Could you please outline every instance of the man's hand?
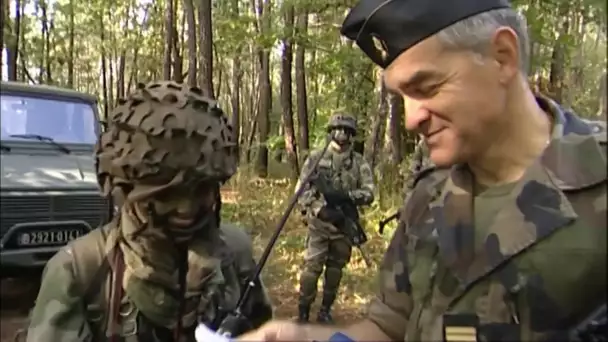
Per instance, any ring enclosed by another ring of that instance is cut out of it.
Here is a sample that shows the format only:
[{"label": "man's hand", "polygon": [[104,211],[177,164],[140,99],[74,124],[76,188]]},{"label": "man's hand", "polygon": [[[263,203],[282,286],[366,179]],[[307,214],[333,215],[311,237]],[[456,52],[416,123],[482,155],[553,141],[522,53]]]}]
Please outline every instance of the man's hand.
[{"label": "man's hand", "polygon": [[333,203],[338,203],[343,202],[351,200],[350,199],[349,195],[341,191],[331,191],[325,194],[324,195],[324,196],[328,202]]},{"label": "man's hand", "polygon": [[252,342],[292,341],[303,341],[310,340],[307,331],[308,330],[305,326],[296,324],[295,322],[289,321],[274,320],[265,324],[258,329],[239,336],[235,341]]},{"label": "man's hand", "polygon": [[368,320],[363,320],[346,327],[329,326],[319,325],[301,325],[292,321],[280,320],[275,320],[265,324],[258,329],[247,333],[238,337],[235,341],[248,342],[311,341],[328,341],[335,333],[340,332],[355,341],[362,342],[368,341],[373,342],[386,342],[398,340],[394,338],[390,338],[374,323]]}]

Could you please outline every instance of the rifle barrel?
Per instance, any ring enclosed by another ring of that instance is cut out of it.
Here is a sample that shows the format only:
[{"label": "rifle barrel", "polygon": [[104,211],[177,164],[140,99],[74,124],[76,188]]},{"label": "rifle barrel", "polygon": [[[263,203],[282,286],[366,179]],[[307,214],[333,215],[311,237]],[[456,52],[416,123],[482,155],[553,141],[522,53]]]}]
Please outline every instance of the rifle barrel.
[{"label": "rifle barrel", "polygon": [[379,231],[380,235],[382,235],[384,231],[384,227],[390,222],[398,218],[399,216],[399,212],[396,212],[396,213],[384,219],[379,222]]}]

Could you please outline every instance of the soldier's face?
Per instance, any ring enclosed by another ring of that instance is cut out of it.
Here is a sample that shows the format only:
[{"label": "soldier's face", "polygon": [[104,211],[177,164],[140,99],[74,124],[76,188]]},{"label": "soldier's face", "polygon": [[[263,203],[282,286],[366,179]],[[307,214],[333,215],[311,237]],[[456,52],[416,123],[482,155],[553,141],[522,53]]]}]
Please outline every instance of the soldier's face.
[{"label": "soldier's face", "polygon": [[509,117],[504,115],[510,95],[511,84],[518,73],[517,39],[509,41],[514,35],[511,30],[511,38],[506,35],[496,36],[489,51],[485,56],[469,51],[447,50],[437,38],[431,37],[414,46],[399,56],[384,72],[385,82],[388,88],[403,95],[406,115],[405,120],[407,129],[423,135],[429,149],[430,159],[439,166],[447,166],[461,162],[471,162],[481,155],[500,131]]},{"label": "soldier's face", "polygon": [[351,132],[347,129],[343,128],[336,128],[332,130],[332,139],[339,145],[343,147],[348,145],[350,143],[352,136]]},{"label": "soldier's face", "polygon": [[189,227],[199,219],[202,215],[211,213],[216,201],[216,196],[214,192],[209,189],[209,186],[192,184],[191,186],[183,186],[165,191],[157,195],[150,201],[154,207],[155,214],[161,217],[174,227]]}]

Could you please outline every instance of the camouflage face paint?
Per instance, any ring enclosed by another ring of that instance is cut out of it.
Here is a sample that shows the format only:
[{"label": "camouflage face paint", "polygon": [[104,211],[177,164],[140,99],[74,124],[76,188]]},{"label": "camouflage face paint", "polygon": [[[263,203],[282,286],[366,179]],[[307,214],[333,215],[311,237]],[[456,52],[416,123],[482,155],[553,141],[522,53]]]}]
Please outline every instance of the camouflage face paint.
[{"label": "camouflage face paint", "polygon": [[336,143],[342,147],[349,145],[352,139],[352,133],[347,129],[340,127],[341,128],[336,128],[332,130],[332,138]]}]

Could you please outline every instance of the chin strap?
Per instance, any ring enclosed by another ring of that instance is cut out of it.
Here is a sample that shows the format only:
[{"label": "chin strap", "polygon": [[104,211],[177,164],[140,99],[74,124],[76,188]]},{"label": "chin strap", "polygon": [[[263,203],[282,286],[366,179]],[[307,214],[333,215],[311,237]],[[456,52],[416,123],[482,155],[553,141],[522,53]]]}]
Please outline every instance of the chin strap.
[{"label": "chin strap", "polygon": [[221,213],[222,201],[220,189],[220,182],[216,183],[216,184],[214,188],[216,200],[215,209],[216,222],[218,227],[220,226],[221,220]]}]

